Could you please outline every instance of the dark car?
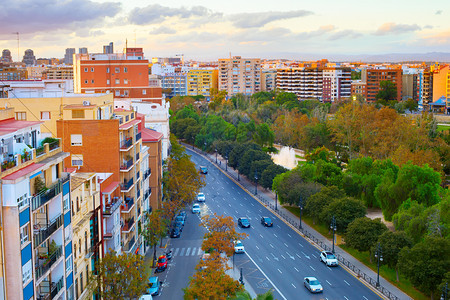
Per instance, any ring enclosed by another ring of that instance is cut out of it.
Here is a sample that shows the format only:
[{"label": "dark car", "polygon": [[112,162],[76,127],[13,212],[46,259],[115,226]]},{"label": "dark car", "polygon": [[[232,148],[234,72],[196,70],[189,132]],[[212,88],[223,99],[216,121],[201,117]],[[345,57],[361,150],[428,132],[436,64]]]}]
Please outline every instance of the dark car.
[{"label": "dark car", "polygon": [[176,215],[175,222],[180,222],[184,227],[185,221],[185,216],[179,215],[177,217]]},{"label": "dark car", "polygon": [[207,167],[205,166],[200,166],[200,173],[203,174],[207,174],[208,172]]},{"label": "dark car", "polygon": [[177,216],[183,216],[185,219],[187,215],[186,212],[186,211],[183,210],[179,212]]},{"label": "dark car", "polygon": [[179,238],[181,235],[181,229],[178,227],[173,227],[171,230],[170,236],[173,238]]},{"label": "dark car", "polygon": [[262,217],[261,220],[261,224],[267,227],[272,227],[273,225],[272,220],[268,217]]},{"label": "dark car", "polygon": [[238,217],[238,225],[243,228],[248,228],[250,227],[250,223],[248,219],[244,217],[240,217],[239,219]]}]

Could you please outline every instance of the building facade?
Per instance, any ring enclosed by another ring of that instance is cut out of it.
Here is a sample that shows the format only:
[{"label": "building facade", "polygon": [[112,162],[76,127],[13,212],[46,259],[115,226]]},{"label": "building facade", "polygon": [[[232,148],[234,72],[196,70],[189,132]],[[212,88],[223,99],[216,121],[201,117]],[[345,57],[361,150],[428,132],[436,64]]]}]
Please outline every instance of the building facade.
[{"label": "building facade", "polygon": [[343,68],[335,67],[333,68],[327,68],[323,69],[322,97],[322,101],[327,102],[332,102],[351,97],[351,68]]},{"label": "building facade", "polygon": [[203,95],[201,96],[210,97],[210,92],[212,88],[218,89],[217,77],[218,79],[218,71],[213,69],[193,69],[187,72],[187,95],[192,96]]},{"label": "building facade", "polygon": [[161,75],[161,89],[170,91],[167,96],[170,98],[176,96],[186,96],[187,94],[187,77],[185,73],[166,73],[168,74]]},{"label": "building facade", "polygon": [[267,92],[274,91],[276,88],[276,80],[277,70],[275,69],[263,69],[261,73],[261,91],[265,91]]},{"label": "building facade", "polygon": [[25,54],[24,54],[22,62],[26,64],[26,66],[28,66],[35,65],[36,63],[36,56],[35,58],[33,50],[29,49],[27,49],[26,51],[25,49]]},{"label": "building facade", "polygon": [[389,81],[393,82],[396,87],[397,91],[397,95],[395,100],[400,101],[402,100],[402,69],[389,69],[384,68],[380,69],[362,69],[362,78],[365,78],[367,85],[366,89],[367,95],[366,100],[369,102],[375,102],[377,93],[380,91],[380,85],[381,81]]},{"label": "building facade", "polygon": [[261,60],[258,58],[243,58],[240,56],[235,56],[228,59],[219,59],[218,64],[218,84],[219,90],[227,91],[228,95],[231,96],[240,93],[247,95],[251,95],[257,92],[261,91]]},{"label": "building facade", "polygon": [[73,56],[75,53],[75,48],[66,48],[64,58],[64,64],[69,65],[73,65]]},{"label": "building facade", "polygon": [[[296,94],[299,100],[312,99],[322,100],[323,94],[323,68],[315,67],[301,67],[297,68],[286,68],[277,70],[276,84],[277,88],[286,92],[290,92]],[[330,94],[331,92],[331,86],[330,88]]]}]

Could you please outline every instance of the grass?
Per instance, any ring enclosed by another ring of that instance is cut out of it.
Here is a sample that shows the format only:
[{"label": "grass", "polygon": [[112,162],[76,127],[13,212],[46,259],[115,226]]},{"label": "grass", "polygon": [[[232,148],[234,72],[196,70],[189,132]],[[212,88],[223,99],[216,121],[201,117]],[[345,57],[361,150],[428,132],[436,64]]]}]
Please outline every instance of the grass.
[{"label": "grass", "polygon": [[[396,274],[395,270],[390,268],[387,266],[380,266],[380,276],[381,276],[400,289],[411,297],[416,300],[424,300],[431,299],[413,287],[410,281],[401,274],[399,274],[399,282],[396,281]],[[344,244],[340,244],[339,246],[362,263],[377,273],[376,265],[374,263],[370,263],[369,254],[368,252],[359,252],[359,251],[349,247]],[[330,234],[328,226],[323,225],[318,223],[314,224],[312,220],[309,216],[302,215],[302,222],[306,223],[328,239],[331,240],[332,238],[332,234]],[[288,210],[296,216],[299,217],[299,207],[286,206],[282,206]],[[338,243],[340,239],[338,234]]]},{"label": "grass", "polygon": [[450,129],[450,124],[448,125],[437,125],[437,131],[439,132],[443,131],[448,130]]}]

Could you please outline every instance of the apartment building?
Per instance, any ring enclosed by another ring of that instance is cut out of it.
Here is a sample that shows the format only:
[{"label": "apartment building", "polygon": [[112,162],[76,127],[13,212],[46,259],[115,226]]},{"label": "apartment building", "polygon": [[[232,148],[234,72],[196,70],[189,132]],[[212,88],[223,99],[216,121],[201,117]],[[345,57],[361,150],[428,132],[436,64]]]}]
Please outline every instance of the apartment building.
[{"label": "apartment building", "polygon": [[193,69],[187,72],[187,96],[194,96],[201,95],[206,97],[210,97],[210,90],[213,88],[217,90],[218,88],[218,81],[217,83],[218,75],[218,70],[212,69]]},{"label": "apartment building", "polygon": [[218,84],[219,90],[227,91],[228,95],[231,96],[240,93],[247,95],[251,95],[257,92],[261,91],[261,60],[258,58],[243,58],[240,56],[234,56],[227,59],[219,59],[218,64],[219,64],[218,69]]},{"label": "apartment building", "polygon": [[261,73],[261,91],[265,91],[267,92],[274,91],[276,88],[276,80],[277,70],[275,69],[263,69]]},{"label": "apartment building", "polygon": [[0,64],[0,81],[19,80],[23,80],[28,78],[27,74],[27,70],[24,68],[11,67],[4,65]]},{"label": "apartment building", "polygon": [[6,291],[8,299],[73,299],[73,279],[72,234],[70,195],[70,176],[64,172],[63,160],[70,155],[62,151],[59,139],[42,145],[43,140],[40,131],[42,122],[19,121],[14,119],[14,108],[0,110],[1,153],[0,160],[2,168],[0,173],[1,185],[4,258],[4,265],[6,281]]},{"label": "apartment building", "polygon": [[327,102],[332,102],[351,97],[351,68],[346,68],[334,67],[332,68],[323,68],[322,97],[322,101]]},{"label": "apartment building", "polygon": [[390,81],[394,83],[397,89],[397,96],[395,100],[400,101],[402,100],[402,69],[394,69],[380,68],[378,69],[371,68],[362,70],[361,79],[367,83],[366,91],[367,95],[366,100],[369,102],[375,102],[377,93],[380,91],[380,85],[381,81]]},{"label": "apartment building", "polygon": [[42,77],[43,72],[46,70],[46,66],[44,65],[36,65],[34,66],[28,66],[26,67],[28,80],[29,79],[41,79]]},{"label": "apartment building", "polygon": [[63,80],[73,80],[74,76],[73,75],[73,67],[71,66],[59,65],[61,66],[47,66],[47,69],[42,72],[42,79]]},{"label": "apartment building", "polygon": [[[286,68],[277,70],[276,80],[276,84],[277,88],[286,92],[290,92],[296,94],[299,100],[312,99],[322,100],[323,94],[323,68],[315,67],[300,67],[298,68]],[[331,86],[330,88],[330,94],[331,92]]]},{"label": "apartment building", "polygon": [[167,73],[163,75],[161,75],[161,88],[164,90],[170,91],[166,96],[170,98],[171,98],[175,96],[186,96],[187,94],[187,78],[186,73]]}]

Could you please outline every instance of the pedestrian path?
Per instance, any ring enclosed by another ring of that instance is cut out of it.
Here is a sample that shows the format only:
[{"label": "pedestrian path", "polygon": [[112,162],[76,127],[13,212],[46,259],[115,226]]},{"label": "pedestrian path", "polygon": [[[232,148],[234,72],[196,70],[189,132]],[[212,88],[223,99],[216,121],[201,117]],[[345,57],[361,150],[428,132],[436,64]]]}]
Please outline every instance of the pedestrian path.
[{"label": "pedestrian path", "polygon": [[201,256],[204,252],[200,249],[202,248],[192,247],[187,247],[182,248],[171,248],[172,254],[174,257],[177,256]]}]

